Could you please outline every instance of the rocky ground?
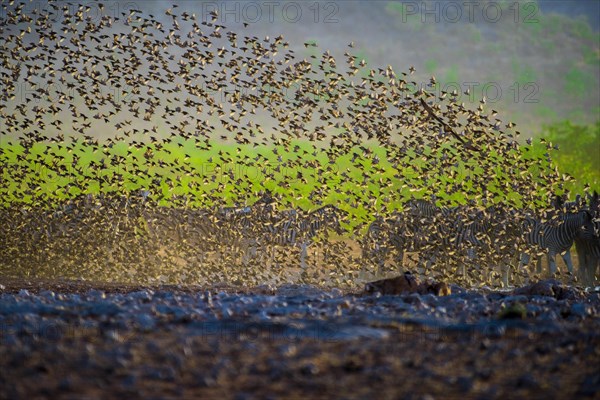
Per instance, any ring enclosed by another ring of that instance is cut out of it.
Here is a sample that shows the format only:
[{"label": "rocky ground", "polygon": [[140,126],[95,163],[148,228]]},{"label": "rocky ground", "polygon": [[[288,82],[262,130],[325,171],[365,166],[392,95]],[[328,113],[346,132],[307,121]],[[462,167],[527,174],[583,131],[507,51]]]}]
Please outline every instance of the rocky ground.
[{"label": "rocky ground", "polygon": [[397,295],[352,293],[306,286],[287,285],[277,288],[266,286],[248,289],[223,286],[205,287],[140,287],[76,282],[0,280],[0,398],[176,398],[347,398],[382,399],[398,397],[420,399],[449,398],[600,398],[600,293],[587,293],[549,280],[510,292],[468,291],[452,285],[449,297],[414,293]]}]

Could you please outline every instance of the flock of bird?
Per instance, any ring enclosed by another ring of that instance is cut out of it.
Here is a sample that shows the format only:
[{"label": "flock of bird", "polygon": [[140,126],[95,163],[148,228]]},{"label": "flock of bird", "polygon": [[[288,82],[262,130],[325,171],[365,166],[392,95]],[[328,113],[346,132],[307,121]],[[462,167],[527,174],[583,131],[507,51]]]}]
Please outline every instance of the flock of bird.
[{"label": "flock of bird", "polygon": [[[466,206],[438,207],[434,202],[425,200],[408,201],[406,212],[397,212],[387,217],[379,217],[372,223],[361,241],[363,259],[373,261],[382,271],[391,258],[397,265],[404,265],[405,253],[417,254],[418,271],[424,275],[448,278],[445,270],[449,268],[464,276],[469,274],[474,282],[500,282],[505,287],[516,282],[509,279],[511,273],[527,280],[534,269],[523,270],[533,255],[537,262],[536,272],[541,273],[542,255],[547,255],[549,274],[557,274],[556,255],[561,254],[572,280],[576,275],[583,285],[595,285],[595,276],[600,266],[600,201],[596,192],[585,199],[579,195],[574,202],[567,202],[560,196],[556,196],[551,203],[553,208],[542,216],[529,210],[508,208],[496,204],[483,209],[474,209]],[[575,275],[570,251],[575,243],[580,267]]]},{"label": "flock of bird", "polygon": [[[306,52],[285,40],[283,36],[259,38],[227,29],[216,11],[200,16],[174,5],[158,17],[133,8],[114,16],[99,3],[48,2],[47,9],[28,10],[28,3],[2,3],[0,58],[0,117],[2,124],[0,160],[4,175],[0,189],[2,203],[2,260],[11,266],[54,264],[58,272],[70,256],[69,268],[93,268],[108,262],[139,276],[145,265],[183,263],[246,266],[235,271],[238,276],[263,273],[265,262],[256,259],[256,249],[284,247],[299,252],[300,265],[305,268],[308,246],[332,228],[340,235],[345,222],[361,215],[405,227],[426,217],[410,213],[412,197],[436,197],[438,203],[450,206],[467,203],[452,218],[468,225],[483,218],[498,227],[496,236],[486,249],[496,266],[505,256],[515,219],[513,210],[536,209],[542,215],[553,193],[572,178],[560,174],[551,164],[552,143],[542,143],[546,150],[539,156],[531,142],[520,144],[514,124],[501,122],[495,110],[487,110],[485,98],[474,108],[460,102],[459,93],[430,90],[438,84],[433,76],[423,86],[413,79],[414,68],[397,74],[391,66],[371,69],[347,47],[343,66],[327,50],[319,53],[315,44],[305,42]],[[264,171],[265,181],[249,183],[242,173],[215,183],[215,177],[199,174],[195,157],[213,149],[215,155],[208,161],[223,165],[234,163]],[[350,281],[363,261],[348,262],[347,242],[339,241],[323,246],[329,263]],[[315,187],[309,194],[298,191],[269,171],[275,158],[278,168],[298,171],[297,179],[306,183],[308,170]],[[412,235],[410,249],[426,251],[437,246],[428,231],[404,229]],[[359,175],[334,166],[349,155]],[[310,204],[309,210],[288,207],[301,200]],[[454,257],[452,249],[436,256],[446,261]],[[310,150],[298,144],[303,141],[316,143]],[[381,160],[375,148],[383,147],[386,160]],[[237,145],[234,155],[220,148]],[[47,191],[49,176],[57,183]],[[272,150],[272,158],[258,151]],[[317,161],[325,153],[327,162]]]}]

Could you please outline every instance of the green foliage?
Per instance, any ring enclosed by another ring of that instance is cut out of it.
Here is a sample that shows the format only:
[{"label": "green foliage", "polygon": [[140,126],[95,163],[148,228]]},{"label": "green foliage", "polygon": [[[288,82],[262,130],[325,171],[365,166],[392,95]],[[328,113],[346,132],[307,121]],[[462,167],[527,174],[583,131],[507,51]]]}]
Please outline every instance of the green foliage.
[{"label": "green foliage", "polygon": [[520,62],[516,59],[512,59],[512,65],[515,82],[519,83],[522,87],[525,84],[532,82],[536,82],[537,78],[537,74],[534,68]]},{"label": "green foliage", "polygon": [[[411,197],[420,198],[435,194],[444,205],[457,205],[483,198],[488,204],[508,202],[516,206],[544,207],[544,197],[534,193],[515,192],[513,186],[518,180],[539,182],[541,188],[550,189],[546,185],[554,168],[544,144],[521,146],[507,152],[493,149],[466,157],[453,141],[404,150],[396,147],[384,148],[369,142],[349,149],[344,155],[334,157],[324,148],[314,143],[298,140],[291,144],[295,151],[286,150],[284,146],[261,146],[214,143],[200,150],[195,141],[181,139],[159,145],[149,144],[143,147],[130,147],[124,142],[106,144],[99,149],[72,138],[69,145],[37,142],[29,149],[18,143],[5,143],[0,149],[0,163],[3,167],[2,204],[45,204],[52,207],[67,199],[90,193],[108,193],[125,194],[140,190],[151,190],[153,199],[162,205],[185,206],[206,208],[246,201],[251,204],[262,190],[268,189],[280,198],[282,207],[309,209],[315,208],[314,193],[325,204],[335,204],[351,214],[350,228],[372,219],[373,214],[385,214],[398,209]],[[562,138],[564,129],[557,127],[552,132]],[[581,136],[581,146],[591,145]]]},{"label": "green foliage", "polygon": [[590,66],[598,68],[600,65],[600,49],[591,47],[587,48],[584,52],[584,61]]},{"label": "green foliage", "polygon": [[459,78],[458,69],[457,65],[453,64],[447,70],[445,77],[445,82],[448,83],[452,83],[459,82]]},{"label": "green foliage", "polygon": [[577,97],[585,95],[586,91],[593,87],[594,82],[594,78],[587,73],[576,67],[572,67],[567,73],[565,77],[565,81],[564,85],[566,93]]},{"label": "green foliage", "polygon": [[475,43],[480,43],[482,40],[482,36],[481,32],[477,27],[473,26],[473,29],[471,35],[471,40]]},{"label": "green foliage", "polygon": [[554,153],[554,160],[561,172],[567,173],[577,179],[565,186],[574,193],[582,193],[585,185],[588,184],[594,189],[600,189],[600,121],[592,125],[579,125],[575,124],[570,121],[564,121],[553,125],[545,126],[541,132],[540,136],[549,142],[558,146],[560,150]]},{"label": "green foliage", "polygon": [[[410,58],[419,72],[431,74],[434,68],[431,59],[436,59],[435,72],[440,82],[456,81],[453,76],[445,76],[449,66],[456,65],[463,82],[495,82],[501,85],[504,94],[493,107],[505,115],[509,115],[524,131],[536,130],[543,124],[568,119],[574,120],[572,114],[573,110],[581,110],[584,123],[593,123],[596,119],[595,107],[598,103],[598,68],[600,64],[600,35],[589,23],[590,17],[575,17],[563,14],[546,12],[536,1],[502,1],[495,4],[502,9],[502,18],[491,25],[482,17],[469,24],[465,14],[463,20],[455,24],[434,24],[431,17],[423,19],[423,9],[433,9],[433,5],[419,2],[413,4],[389,1],[386,6],[386,12],[397,22],[395,26],[403,39],[404,49],[403,57]],[[524,104],[521,96],[516,102],[509,93],[516,83],[520,91],[527,82],[534,82],[540,88],[539,95],[543,97],[545,109],[539,109],[536,104]],[[563,101],[565,95],[569,95],[569,101]],[[482,93],[475,89],[477,97]]]},{"label": "green foliage", "polygon": [[574,36],[582,38],[582,39],[591,40],[597,39],[598,36],[593,31],[588,21],[584,18],[575,19],[571,20],[567,27],[570,28],[569,30]]},{"label": "green foliage", "polygon": [[430,59],[425,62],[424,67],[427,73],[432,74],[435,72],[438,66],[438,64],[436,60],[434,59]]},{"label": "green foliage", "polygon": [[556,117],[556,113],[555,110],[550,107],[546,106],[542,104],[538,103],[534,111],[536,115],[542,118],[547,120],[551,120]]}]

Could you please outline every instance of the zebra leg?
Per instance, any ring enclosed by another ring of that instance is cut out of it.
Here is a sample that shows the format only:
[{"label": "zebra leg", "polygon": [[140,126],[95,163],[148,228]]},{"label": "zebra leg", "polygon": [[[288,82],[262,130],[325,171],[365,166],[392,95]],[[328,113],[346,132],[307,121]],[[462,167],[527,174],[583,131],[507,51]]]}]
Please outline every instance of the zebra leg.
[{"label": "zebra leg", "polygon": [[378,274],[381,275],[383,274],[385,267],[385,263],[386,253],[378,246],[377,245],[376,252],[376,256],[375,257],[377,261],[378,269]]},{"label": "zebra leg", "polygon": [[580,256],[579,260],[582,278],[585,285],[593,288],[596,284],[596,273],[600,264],[600,258],[589,252],[583,252],[582,256]]},{"label": "zebra leg", "polygon": [[571,258],[570,250],[567,250],[562,256],[562,258],[566,265],[568,270],[571,275],[573,274],[573,266]]},{"label": "zebra leg", "polygon": [[[549,251],[547,255],[548,265],[549,271],[551,275],[552,275],[556,274],[557,270],[556,261],[555,257],[556,255],[553,251]],[[539,259],[539,264],[541,269],[541,256]]]},{"label": "zebra leg", "polygon": [[300,259],[301,267],[304,271],[306,268],[307,248],[308,246],[306,242],[304,242],[300,244],[301,250]]},{"label": "zebra leg", "polygon": [[594,287],[596,283],[596,279],[595,278],[597,269],[600,264],[600,259],[594,255],[587,252],[587,253],[584,259],[585,261],[585,275],[589,286]]},{"label": "zebra leg", "polygon": [[270,244],[268,248],[268,250],[270,250],[270,266],[272,269],[275,265],[276,253],[276,247],[274,244]]},{"label": "zebra leg", "polygon": [[[467,249],[467,256],[469,261],[469,265],[471,265],[472,266],[474,270],[480,270],[480,267],[477,262],[477,251],[475,247],[471,247]],[[463,276],[466,277],[466,270]],[[485,276],[483,277],[486,279],[489,277]]]},{"label": "zebra leg", "polygon": [[401,250],[398,255],[397,260],[398,265],[400,266],[400,270],[404,269],[403,268],[404,252],[405,251]]},{"label": "zebra leg", "polygon": [[462,264],[460,268],[460,274],[461,274],[463,278],[466,278],[466,267],[465,263],[462,263]]},{"label": "zebra leg", "polygon": [[578,258],[578,269],[577,274],[579,278],[584,285],[588,284],[587,270],[588,264],[586,258],[585,252],[581,251],[581,246],[576,244],[576,250]]},{"label": "zebra leg", "polygon": [[524,266],[528,266],[530,261],[530,255],[525,252],[522,252],[520,256],[518,268],[520,271]]},{"label": "zebra leg", "polygon": [[508,263],[503,263],[502,265],[501,263],[502,281],[503,287],[506,288],[509,286],[510,276],[510,264]]},{"label": "zebra leg", "polygon": [[[542,271],[542,256],[538,255],[536,257],[536,271],[537,273],[541,273]],[[550,267],[550,262],[549,264],[549,269]],[[556,270],[556,267],[555,268]]]},{"label": "zebra leg", "polygon": [[595,261],[585,252],[581,252],[584,254],[578,254],[579,258],[579,274],[582,281],[586,286],[593,286],[593,282],[595,273],[594,268],[595,270]]}]

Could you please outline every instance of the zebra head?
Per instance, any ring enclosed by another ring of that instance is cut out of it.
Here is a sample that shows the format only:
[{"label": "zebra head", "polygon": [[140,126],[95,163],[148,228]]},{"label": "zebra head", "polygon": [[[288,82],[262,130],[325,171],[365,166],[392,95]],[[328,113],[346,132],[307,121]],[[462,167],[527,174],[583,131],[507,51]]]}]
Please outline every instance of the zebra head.
[{"label": "zebra head", "polygon": [[563,219],[565,224],[569,224],[575,229],[583,232],[589,234],[593,234],[594,236],[598,236],[598,230],[595,221],[594,215],[587,209],[583,209],[575,213],[569,213],[564,215]]},{"label": "zebra head", "polygon": [[596,219],[600,218],[600,201],[598,193],[595,190],[593,195],[588,195],[588,199],[589,209],[590,211]]}]

